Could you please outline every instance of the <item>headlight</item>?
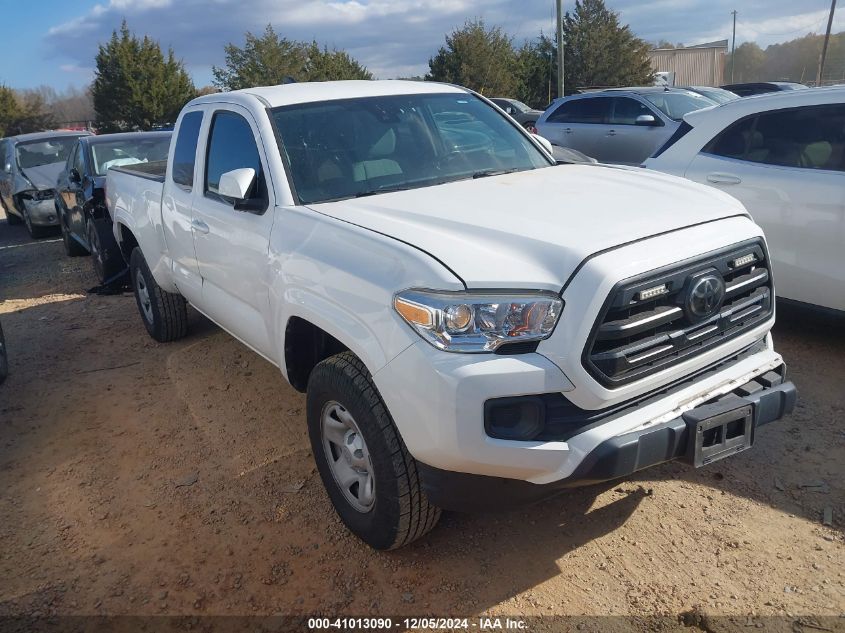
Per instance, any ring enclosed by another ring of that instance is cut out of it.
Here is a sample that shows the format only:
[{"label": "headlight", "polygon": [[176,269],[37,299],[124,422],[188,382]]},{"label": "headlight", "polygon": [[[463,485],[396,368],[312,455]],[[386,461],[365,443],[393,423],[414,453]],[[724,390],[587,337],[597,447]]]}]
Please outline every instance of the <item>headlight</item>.
[{"label": "headlight", "polygon": [[550,336],[561,314],[563,302],[558,295],[551,293],[495,293],[439,292],[416,290],[409,290],[398,293],[394,298],[394,308],[423,338],[436,347],[445,351],[471,353],[491,352],[506,344],[542,340]]}]

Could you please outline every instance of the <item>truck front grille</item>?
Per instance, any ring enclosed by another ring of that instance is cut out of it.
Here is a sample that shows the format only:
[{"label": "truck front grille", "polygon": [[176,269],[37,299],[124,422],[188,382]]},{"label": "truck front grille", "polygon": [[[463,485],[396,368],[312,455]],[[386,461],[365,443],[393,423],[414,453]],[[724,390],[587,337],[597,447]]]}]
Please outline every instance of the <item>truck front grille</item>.
[{"label": "truck front grille", "polygon": [[644,377],[713,348],[768,319],[773,311],[773,289],[768,257],[762,241],[755,240],[671,267],[621,282],[614,287],[600,314],[585,348],[583,362],[587,371],[605,386],[616,387]]}]

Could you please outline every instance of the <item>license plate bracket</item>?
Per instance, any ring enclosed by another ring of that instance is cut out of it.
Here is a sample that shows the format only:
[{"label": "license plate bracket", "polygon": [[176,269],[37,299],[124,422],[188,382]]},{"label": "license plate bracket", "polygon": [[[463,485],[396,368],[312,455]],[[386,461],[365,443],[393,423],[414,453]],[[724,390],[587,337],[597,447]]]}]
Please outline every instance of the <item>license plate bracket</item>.
[{"label": "license plate bracket", "polygon": [[738,453],[751,447],[753,440],[754,418],[753,404],[739,397],[730,397],[721,401],[696,408],[684,414],[688,429],[687,459],[694,467],[698,468]]}]

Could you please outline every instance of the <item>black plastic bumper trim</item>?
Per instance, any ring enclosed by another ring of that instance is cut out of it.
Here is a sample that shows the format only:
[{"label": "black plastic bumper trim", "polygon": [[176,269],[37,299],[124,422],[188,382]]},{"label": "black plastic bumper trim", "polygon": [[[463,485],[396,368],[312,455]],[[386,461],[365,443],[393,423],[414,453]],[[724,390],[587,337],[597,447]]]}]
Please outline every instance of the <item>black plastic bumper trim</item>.
[{"label": "black plastic bumper trim", "polygon": [[482,511],[508,508],[539,501],[559,493],[568,488],[588,485],[627,476],[639,470],[677,459],[692,461],[688,451],[690,420],[723,401],[730,400],[733,407],[739,400],[753,407],[752,442],[758,428],[779,419],[793,410],[798,395],[793,383],[784,380],[785,370],[784,366],[778,370],[769,372],[725,395],[664,423],[606,440],[589,453],[569,477],[552,483],[539,485],[520,480],[448,471],[418,463],[423,488],[433,504],[447,510],[466,511]]}]

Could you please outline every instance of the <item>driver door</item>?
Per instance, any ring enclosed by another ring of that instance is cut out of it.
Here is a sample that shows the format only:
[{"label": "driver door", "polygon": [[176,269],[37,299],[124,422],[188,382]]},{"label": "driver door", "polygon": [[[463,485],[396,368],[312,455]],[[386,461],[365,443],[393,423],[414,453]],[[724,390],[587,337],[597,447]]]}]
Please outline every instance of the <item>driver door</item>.
[{"label": "driver door", "polygon": [[[271,329],[265,318],[269,313],[269,239],[273,223],[275,202],[267,168],[267,162],[258,128],[248,110],[235,105],[221,105],[206,114],[210,117],[205,145],[199,155],[206,157],[200,173],[193,205],[192,230],[197,261],[202,282],[202,305],[212,319],[266,357],[272,358]],[[221,174],[240,168],[253,168],[256,174],[249,210],[239,210],[233,201],[220,195],[218,190]]]}]

